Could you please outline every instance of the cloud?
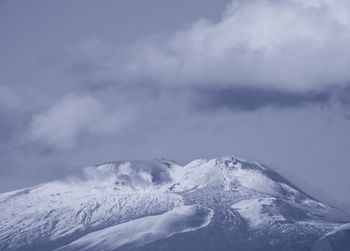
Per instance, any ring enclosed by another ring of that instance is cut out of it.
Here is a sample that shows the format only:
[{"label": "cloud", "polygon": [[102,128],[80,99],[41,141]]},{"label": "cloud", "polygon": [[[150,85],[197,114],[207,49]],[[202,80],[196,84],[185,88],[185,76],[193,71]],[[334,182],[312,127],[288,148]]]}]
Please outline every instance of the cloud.
[{"label": "cloud", "polygon": [[326,0],[283,0],[279,1],[267,0],[253,0],[249,1],[233,1],[227,8],[220,21],[216,23],[210,20],[201,20],[163,40],[140,43],[131,50],[131,59],[127,62],[119,73],[126,79],[140,81],[144,79],[162,85],[194,85],[202,86],[222,85],[232,87],[245,87],[272,88],[284,91],[307,93],[311,91],[321,91],[332,86],[346,87],[350,82],[350,72],[348,68],[350,61],[350,2],[343,0],[336,1]]},{"label": "cloud", "polygon": [[60,150],[70,149],[76,146],[80,139],[84,136],[91,134],[99,134],[97,135],[112,133],[122,129],[132,120],[132,112],[126,109],[108,111],[101,102],[87,95],[80,95],[70,94],[65,96],[62,100],[47,110],[34,116],[31,122],[28,139],[32,142],[37,142],[42,145],[53,149]]},{"label": "cloud", "polygon": [[281,109],[287,108],[302,107],[309,105],[328,105],[333,95],[329,92],[315,92],[311,91],[304,93],[291,92],[272,89],[254,88],[247,87],[241,88],[227,87],[229,88],[218,88],[212,87],[210,88],[204,88],[196,90],[195,94],[194,103],[195,107],[200,110],[214,110],[224,108],[231,110],[254,111],[262,108],[271,107]]},{"label": "cloud", "polygon": [[[350,2],[342,0],[337,1],[327,0],[283,0],[279,1],[269,0],[254,0],[244,1],[234,0],[227,7],[219,21],[202,19],[167,37],[150,37],[119,50],[95,38],[84,42],[78,49],[71,53],[76,59],[69,70],[82,82],[83,88],[90,92],[100,92],[106,89],[112,89],[117,92],[132,92],[147,95],[153,91],[168,92],[175,96],[179,96],[186,92],[190,98],[195,97],[196,106],[202,109],[213,109],[223,107],[235,110],[252,111],[266,107],[288,108],[327,104],[334,100],[346,105],[350,103],[350,96],[341,93],[350,87],[350,72],[347,68],[350,64]],[[210,96],[208,90],[213,90],[212,96]],[[194,100],[190,100],[186,103],[192,104]]]}]

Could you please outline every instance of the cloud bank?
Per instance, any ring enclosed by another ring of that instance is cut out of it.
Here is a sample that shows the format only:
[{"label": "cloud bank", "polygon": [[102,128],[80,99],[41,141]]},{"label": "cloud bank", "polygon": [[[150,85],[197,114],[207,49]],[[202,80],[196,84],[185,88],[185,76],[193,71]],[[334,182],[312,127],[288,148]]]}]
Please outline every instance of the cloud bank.
[{"label": "cloud bank", "polygon": [[[47,110],[35,115],[30,123],[29,140],[59,150],[74,148],[85,135],[102,135],[113,134],[130,122],[130,117],[122,106],[131,101],[142,115],[137,118],[138,122],[151,124],[164,120],[170,111],[164,106],[173,106],[172,110],[181,113],[190,107],[203,111],[213,111],[223,108],[233,111],[251,112],[264,108],[271,107],[280,109],[330,104],[331,100],[337,100],[344,105],[349,105],[350,72],[347,68],[350,64],[350,2],[342,0],[283,0],[279,1],[267,0],[254,0],[244,1],[234,0],[227,7],[218,22],[202,19],[167,37],[146,39],[131,45],[122,53],[106,47],[99,39],[88,40],[79,47],[79,54],[72,57],[78,59],[78,63],[71,67],[71,73],[80,76],[87,95],[67,95],[59,102]],[[118,93],[118,97],[124,98],[125,102],[107,102],[100,98],[110,95],[106,92]],[[14,106],[18,103],[14,95],[6,95],[6,104]],[[186,105],[170,103],[172,98],[180,100]]]},{"label": "cloud bank", "polygon": [[101,135],[116,132],[120,130],[128,124],[131,120],[132,112],[127,110],[107,111],[102,103],[88,95],[80,95],[70,94],[65,96],[62,100],[47,110],[34,116],[30,125],[29,136],[29,140],[33,142],[38,142],[50,148],[61,150],[69,149],[77,145],[77,144],[81,138],[89,134]]},{"label": "cloud bank", "polygon": [[283,0],[279,1],[265,0],[250,0],[248,1],[233,1],[227,8],[219,22],[214,22],[210,20],[201,20],[178,32],[169,38],[139,44],[132,49],[131,58],[123,68],[121,74],[126,80],[135,79],[139,81],[146,79],[162,85],[171,85],[220,86],[272,88],[282,90],[306,93],[310,91],[327,89],[331,86],[343,87],[350,84],[350,72],[348,68],[350,61],[350,2],[342,0],[337,1],[327,0]]}]

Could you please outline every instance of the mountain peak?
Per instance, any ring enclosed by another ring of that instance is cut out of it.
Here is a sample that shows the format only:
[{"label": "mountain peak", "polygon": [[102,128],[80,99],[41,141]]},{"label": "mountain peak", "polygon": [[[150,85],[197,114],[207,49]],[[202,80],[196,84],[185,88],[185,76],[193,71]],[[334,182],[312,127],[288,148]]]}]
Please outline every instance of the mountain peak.
[{"label": "mountain peak", "polygon": [[[347,230],[349,218],[338,210],[311,198],[277,173],[261,164],[246,162],[232,155],[211,159],[199,159],[182,166],[173,161],[163,159],[154,161],[120,161],[84,168],[83,175],[47,183],[33,187],[0,195],[0,226],[0,249],[50,250],[57,248],[61,250],[72,250],[76,247],[97,250],[110,250],[127,247],[139,250],[158,250],[161,245],[168,250],[193,250],[192,246],[184,245],[200,239],[195,247],[204,250],[213,250],[218,241],[223,245],[220,250],[230,250],[234,247],[248,250],[251,244],[271,250],[286,247],[290,249],[299,249],[305,245],[325,237],[327,241]],[[162,241],[173,235],[173,240],[182,240],[175,243]],[[129,237],[124,234],[129,233]]]}]

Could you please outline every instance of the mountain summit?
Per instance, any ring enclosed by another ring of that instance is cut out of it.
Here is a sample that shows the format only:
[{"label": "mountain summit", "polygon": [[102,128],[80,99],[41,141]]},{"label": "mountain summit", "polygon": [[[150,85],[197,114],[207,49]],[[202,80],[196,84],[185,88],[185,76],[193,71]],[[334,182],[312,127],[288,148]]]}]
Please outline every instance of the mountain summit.
[{"label": "mountain summit", "polygon": [[122,161],[84,168],[81,175],[51,182],[29,188],[6,193],[0,195],[0,250],[7,250],[242,250],[350,250],[350,217],[341,211],[309,196],[273,170],[259,163],[250,163],[231,156],[208,160],[200,159],[183,166],[172,161],[162,160],[149,162],[141,161]]}]

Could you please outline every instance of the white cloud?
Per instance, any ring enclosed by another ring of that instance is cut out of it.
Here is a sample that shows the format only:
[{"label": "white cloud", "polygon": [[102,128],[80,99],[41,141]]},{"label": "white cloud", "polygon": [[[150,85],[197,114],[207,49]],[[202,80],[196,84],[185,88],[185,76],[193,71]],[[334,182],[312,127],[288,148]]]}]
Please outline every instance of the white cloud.
[{"label": "white cloud", "polygon": [[176,85],[190,83],[213,84],[251,85],[301,91],[318,89],[336,85],[347,85],[350,81],[350,72],[347,68],[350,64],[350,2],[343,0],[283,0],[279,1],[267,0],[253,0],[249,1],[233,1],[227,8],[221,20],[216,23],[209,20],[202,20],[193,24],[188,28],[178,32],[164,41],[155,41],[146,43],[133,48],[132,57],[123,71],[126,78],[152,79],[156,82]]},{"label": "white cloud", "polygon": [[85,95],[80,96],[78,95],[68,94],[59,102],[46,111],[33,117],[30,128],[29,137],[30,141],[35,141],[52,148],[60,150],[69,149],[76,146],[81,136],[89,134],[103,134],[115,132],[126,126],[130,121],[132,116],[129,110],[126,109],[114,111],[108,111],[101,102],[89,96]]}]

